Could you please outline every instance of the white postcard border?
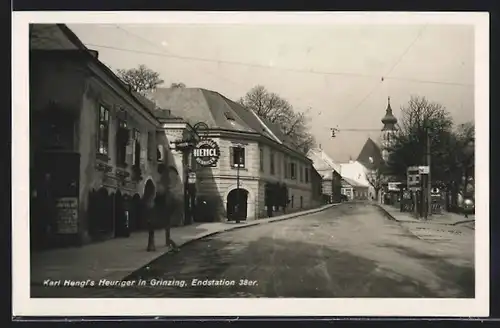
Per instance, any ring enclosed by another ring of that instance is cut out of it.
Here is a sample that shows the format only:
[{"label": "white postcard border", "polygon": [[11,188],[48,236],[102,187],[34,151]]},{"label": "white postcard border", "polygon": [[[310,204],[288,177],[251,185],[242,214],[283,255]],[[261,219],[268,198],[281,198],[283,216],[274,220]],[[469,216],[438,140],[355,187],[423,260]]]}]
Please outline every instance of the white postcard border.
[{"label": "white postcard border", "polygon": [[[462,13],[354,12],[275,13],[267,12],[131,12],[13,12],[12,17],[12,68],[13,99],[12,120],[12,227],[13,316],[109,316],[113,315],[144,316],[347,316],[412,316],[479,317],[489,315],[489,13]],[[30,299],[29,201],[29,146],[28,23],[98,23],[129,24],[133,23],[194,24],[408,24],[469,24],[475,26],[475,102],[476,146],[476,214],[475,263],[476,299],[362,299],[358,298],[338,299],[109,299]]]}]

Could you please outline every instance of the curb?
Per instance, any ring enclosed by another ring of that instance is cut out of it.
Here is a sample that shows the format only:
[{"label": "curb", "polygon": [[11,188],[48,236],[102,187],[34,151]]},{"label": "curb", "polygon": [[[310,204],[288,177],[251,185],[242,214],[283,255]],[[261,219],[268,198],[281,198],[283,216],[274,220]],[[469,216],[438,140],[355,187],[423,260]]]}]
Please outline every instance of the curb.
[{"label": "curb", "polygon": [[461,224],[472,223],[470,222],[475,222],[475,220],[466,220],[462,221],[459,221],[451,225],[453,225],[453,226]]},{"label": "curb", "polygon": [[[192,242],[200,240],[220,233],[227,232],[233,230],[265,224],[273,223],[275,222],[282,221],[299,217],[320,212],[331,208],[341,203],[336,204],[331,204],[315,209],[308,210],[300,212],[293,213],[288,216],[284,217],[277,217],[271,220],[265,221],[257,219],[253,222],[242,225],[237,225],[230,227],[217,231],[211,232],[201,236],[185,241],[184,243],[178,244],[178,248],[186,245]],[[167,254],[165,253],[159,256]]]},{"label": "curb", "polygon": [[[258,222],[258,219],[251,223],[248,223],[244,225],[229,227],[225,229],[208,233],[204,235],[191,239],[177,245],[178,250],[179,249],[189,244],[202,239],[222,233],[227,232],[233,230],[265,224],[277,222],[295,218],[306,215],[313,214],[332,208],[337,205],[341,205],[343,203],[337,203],[333,204],[329,204],[325,206],[319,208],[293,213],[288,216],[284,217],[278,217],[273,220]],[[148,266],[162,256],[173,252],[169,249],[168,251],[160,253],[154,259],[143,265],[136,270],[124,276],[121,280],[126,280],[132,275],[136,272],[140,270],[144,267]]]},{"label": "curb", "polygon": [[456,226],[456,225],[468,223],[475,222],[475,220],[468,220],[460,221],[453,223],[449,223],[433,222],[430,220],[415,221],[399,220],[397,219],[385,209],[381,206],[378,204],[373,204],[376,206],[381,209],[384,213],[386,213],[389,218],[394,221],[401,223],[416,223],[414,224],[423,223],[432,223],[447,226]]}]

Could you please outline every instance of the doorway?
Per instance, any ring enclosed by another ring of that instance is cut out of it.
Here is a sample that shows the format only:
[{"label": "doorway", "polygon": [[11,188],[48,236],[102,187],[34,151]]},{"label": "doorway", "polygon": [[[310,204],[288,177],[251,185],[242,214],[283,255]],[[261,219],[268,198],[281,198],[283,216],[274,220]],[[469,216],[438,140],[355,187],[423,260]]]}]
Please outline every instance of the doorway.
[{"label": "doorway", "polygon": [[120,190],[115,193],[114,206],[114,229],[115,237],[124,237],[128,235],[128,224],[126,219],[125,210],[125,200]]},{"label": "doorway", "polygon": [[234,189],[228,194],[227,199],[227,216],[228,220],[236,220],[237,216],[241,220],[246,220],[247,218],[248,195],[248,191],[240,188],[241,189]]}]

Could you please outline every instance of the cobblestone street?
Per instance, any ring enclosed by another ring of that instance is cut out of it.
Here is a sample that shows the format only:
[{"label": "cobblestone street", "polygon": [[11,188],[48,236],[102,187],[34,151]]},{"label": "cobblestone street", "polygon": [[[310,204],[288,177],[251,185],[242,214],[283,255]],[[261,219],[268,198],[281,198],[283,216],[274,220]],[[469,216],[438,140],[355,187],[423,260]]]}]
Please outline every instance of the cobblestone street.
[{"label": "cobblestone street", "polygon": [[[467,227],[453,227],[427,223],[400,223],[389,219],[382,210],[373,205],[362,203],[348,203],[324,211],[293,219],[230,231],[197,241],[183,247],[179,253],[167,254],[129,276],[126,280],[133,280],[135,285],[128,287],[81,288],[77,287],[32,287],[32,297],[144,297],[382,297],[451,297],[474,298],[474,230]],[[146,286],[137,286],[139,279],[146,281]],[[152,286],[153,281],[165,284]]]}]

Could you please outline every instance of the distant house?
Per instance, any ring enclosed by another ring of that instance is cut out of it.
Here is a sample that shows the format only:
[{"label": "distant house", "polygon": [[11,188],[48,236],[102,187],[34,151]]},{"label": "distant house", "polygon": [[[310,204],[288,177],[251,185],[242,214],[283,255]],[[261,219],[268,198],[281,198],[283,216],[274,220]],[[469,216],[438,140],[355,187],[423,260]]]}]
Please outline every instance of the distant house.
[{"label": "distant house", "polygon": [[329,203],[336,203],[340,202],[341,192],[341,176],[340,172],[341,168],[339,164],[335,163],[333,159],[321,148],[313,148],[308,152],[308,156],[313,162],[314,167],[322,177],[322,191],[324,196]]},{"label": "distant house", "polygon": [[323,182],[322,177],[318,171],[313,167],[311,170],[312,195],[311,201],[313,207],[316,207],[326,203],[323,190],[323,186],[322,184]]},{"label": "distant house", "polygon": [[343,195],[347,196],[348,200],[367,200],[369,196],[369,187],[354,180],[349,178],[343,177],[342,180],[342,187],[341,191]]},{"label": "distant house", "polygon": [[368,198],[371,199],[377,197],[375,190],[368,179],[367,176],[371,171],[376,170],[381,167],[384,162],[381,149],[371,138],[368,138],[355,161],[349,161],[349,163],[343,163],[340,165],[341,169],[340,171],[343,178],[350,180],[363,187],[368,188]]}]

